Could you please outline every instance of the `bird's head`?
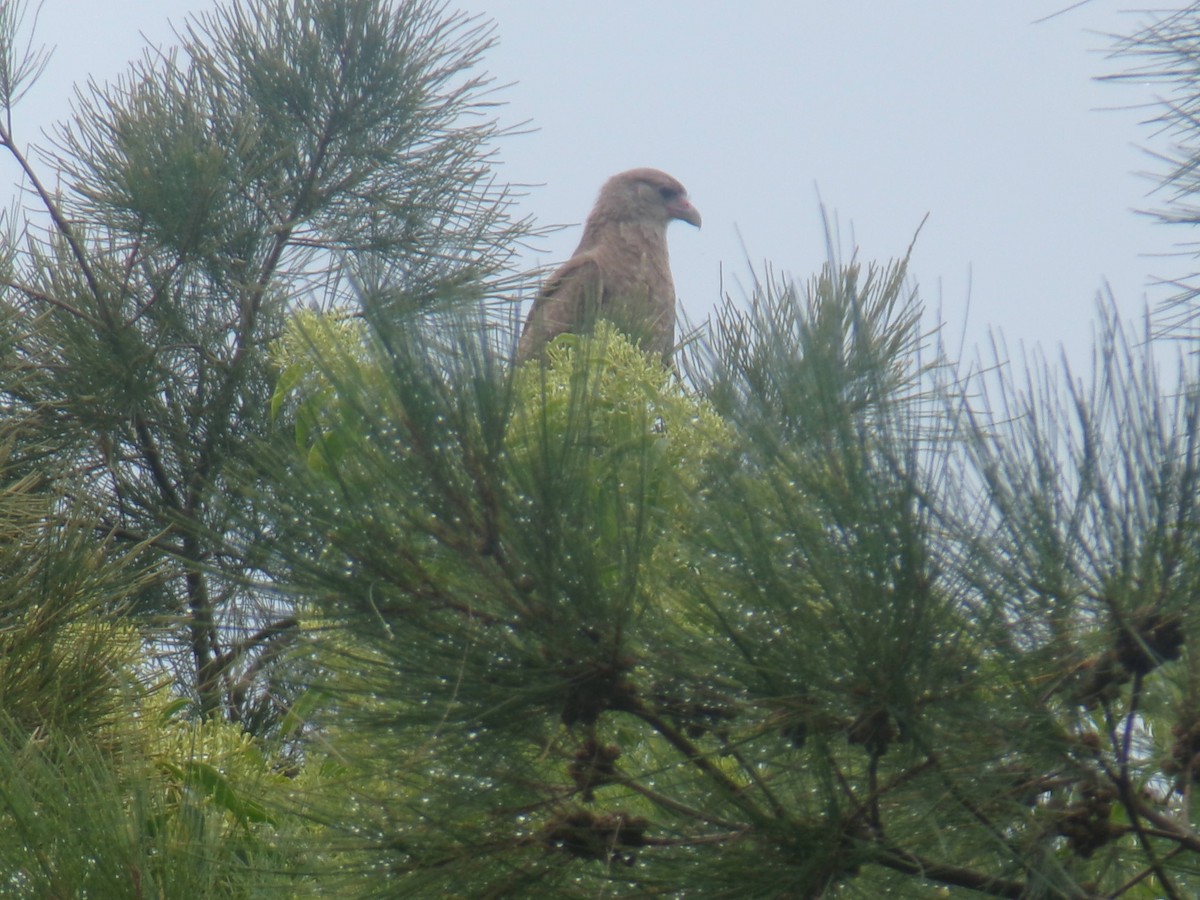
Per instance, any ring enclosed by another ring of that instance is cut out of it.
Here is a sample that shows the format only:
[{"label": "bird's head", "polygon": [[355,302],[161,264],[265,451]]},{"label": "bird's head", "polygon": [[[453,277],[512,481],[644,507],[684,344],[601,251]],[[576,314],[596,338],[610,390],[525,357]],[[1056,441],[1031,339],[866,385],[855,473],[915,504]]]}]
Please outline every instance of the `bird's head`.
[{"label": "bird's head", "polygon": [[602,187],[595,210],[610,219],[661,223],[664,227],[673,219],[679,219],[700,228],[701,215],[688,199],[687,192],[681,183],[667,173],[651,168],[638,168],[615,175]]}]

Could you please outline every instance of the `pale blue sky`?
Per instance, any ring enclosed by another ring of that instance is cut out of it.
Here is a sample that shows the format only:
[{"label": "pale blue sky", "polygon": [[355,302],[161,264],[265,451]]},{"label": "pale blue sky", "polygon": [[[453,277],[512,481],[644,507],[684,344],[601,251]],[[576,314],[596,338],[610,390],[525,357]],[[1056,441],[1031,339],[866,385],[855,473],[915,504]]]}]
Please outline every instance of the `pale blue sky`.
[{"label": "pale blue sky", "polygon": [[[1065,345],[1073,361],[1086,361],[1096,293],[1107,280],[1129,317],[1164,294],[1147,286],[1153,276],[1177,277],[1188,272],[1188,260],[1160,257],[1191,236],[1132,212],[1152,205],[1151,182],[1135,173],[1155,165],[1140,146],[1157,148],[1146,110],[1118,109],[1152,100],[1149,88],[1096,83],[1093,79],[1128,65],[1107,59],[1108,32],[1129,32],[1141,19],[1116,0],[1097,0],[1037,25],[1036,20],[1068,5],[1067,0],[1011,0],[1002,4],[953,0],[826,0],[713,2],[694,0],[458,0],[459,6],[495,19],[499,44],[487,57],[487,70],[503,85],[501,121],[513,125],[528,120],[537,130],[501,143],[501,179],[536,184],[521,207],[544,224],[578,224],[606,176],[636,165],[663,167],[684,182],[705,219],[702,232],[677,223],[670,233],[676,287],[689,317],[701,320],[719,296],[722,268],[729,291],[746,281],[746,256],[803,279],[824,260],[817,196],[839,217],[845,248],[858,244],[863,260],[902,254],[925,213],[930,217],[915,247],[912,271],[929,308],[939,306],[954,340],[966,324],[968,345],[982,341],[989,325],[1001,328],[1011,344]],[[45,0],[38,34],[57,51],[39,87],[17,111],[18,134],[36,141],[38,130],[67,115],[72,82],[115,77],[146,41],[171,43],[169,23],[211,5],[211,0],[94,0],[81,15],[79,0]],[[570,255],[580,232],[574,226],[545,239],[529,263],[554,263]]]}]

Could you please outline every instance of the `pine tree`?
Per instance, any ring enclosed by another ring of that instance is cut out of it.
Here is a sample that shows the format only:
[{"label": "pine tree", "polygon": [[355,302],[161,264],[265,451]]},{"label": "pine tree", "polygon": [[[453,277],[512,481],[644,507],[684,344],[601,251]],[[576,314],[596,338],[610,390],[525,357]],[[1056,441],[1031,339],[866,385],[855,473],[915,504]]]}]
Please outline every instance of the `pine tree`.
[{"label": "pine tree", "polygon": [[35,51],[19,56],[22,4],[5,4],[3,147],[16,161],[45,215],[27,218],[8,242],[7,304],[13,311],[11,364],[30,373],[6,394],[11,406],[37,411],[50,447],[36,465],[98,506],[98,527],[122,544],[141,547],[163,564],[157,592],[142,598],[141,612],[170,621],[156,640],[165,662],[203,711],[247,719],[264,700],[257,675],[295,631],[294,620],[263,589],[256,548],[275,531],[266,485],[239,486],[238,476],[268,433],[274,378],[268,349],[291,309],[301,306],[343,307],[355,281],[385,272],[407,303],[430,305],[452,285],[483,295],[522,228],[507,219],[508,198],[490,180],[485,157],[498,128],[486,112],[487,79],[475,69],[491,35],[482,23],[443,15],[438,3],[312,2],[230,3],[189,22],[172,54],[149,53],[112,86],[91,86],[79,94],[73,119],[42,154],[49,176],[20,149],[12,107],[44,61]]},{"label": "pine tree", "polygon": [[926,896],[940,889],[1008,897],[1191,894],[1193,717],[1189,646],[1194,627],[1196,395],[1169,396],[1111,318],[1087,390],[1031,363],[1026,385],[999,376],[961,383],[927,334],[902,262],[884,268],[832,262],[806,286],[763,275],[748,306],[727,302],[687,363],[688,388],[613,331],[555,342],[546,360],[509,371],[494,359],[485,327],[464,318],[418,316],[373,339],[306,323],[309,373],[289,476],[293,585],[312,648],[310,680],[329,701],[319,727],[354,774],[353,816],[340,793],[323,807],[339,846],[387,861],[374,889],[422,895],[583,896],[702,892],[706,896]]}]

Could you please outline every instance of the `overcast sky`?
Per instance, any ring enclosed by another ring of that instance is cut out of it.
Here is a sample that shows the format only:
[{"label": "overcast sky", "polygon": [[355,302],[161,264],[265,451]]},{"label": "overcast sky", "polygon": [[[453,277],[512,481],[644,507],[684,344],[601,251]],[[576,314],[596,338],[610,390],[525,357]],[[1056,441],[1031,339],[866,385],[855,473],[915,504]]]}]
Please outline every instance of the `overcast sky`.
[{"label": "overcast sky", "polygon": [[[825,258],[817,197],[839,218],[843,248],[867,260],[901,255],[927,213],[911,268],[928,308],[939,309],[953,340],[965,330],[968,347],[983,341],[990,326],[1001,329],[1011,344],[1064,345],[1074,362],[1087,361],[1096,295],[1107,282],[1129,318],[1165,295],[1150,282],[1186,274],[1189,260],[1163,256],[1191,235],[1135,213],[1157,203],[1142,172],[1156,166],[1144,148],[1163,149],[1144,122],[1153,93],[1147,87],[1096,83],[1095,78],[1130,66],[1108,58],[1109,33],[1129,33],[1144,19],[1118,0],[1096,0],[1039,23],[1070,0],[1007,0],[1001,4],[949,0],[828,0],[709,2],[697,0],[456,0],[459,6],[495,19],[499,44],[487,57],[487,69],[505,88],[500,119],[511,126],[527,120],[537,130],[502,142],[500,178],[536,185],[521,204],[543,224],[572,225],[542,241],[530,264],[557,262],[569,256],[600,183],[615,172],[642,164],[663,168],[684,182],[705,219],[701,232],[676,223],[669,234],[676,287],[690,318],[703,319],[724,288],[736,296],[747,279],[747,258],[804,280]],[[38,34],[57,50],[37,89],[16,112],[18,136],[36,143],[39,130],[68,115],[72,84],[88,79],[113,80],[146,43],[172,44],[171,22],[212,5],[212,0],[91,0],[45,0]]]}]

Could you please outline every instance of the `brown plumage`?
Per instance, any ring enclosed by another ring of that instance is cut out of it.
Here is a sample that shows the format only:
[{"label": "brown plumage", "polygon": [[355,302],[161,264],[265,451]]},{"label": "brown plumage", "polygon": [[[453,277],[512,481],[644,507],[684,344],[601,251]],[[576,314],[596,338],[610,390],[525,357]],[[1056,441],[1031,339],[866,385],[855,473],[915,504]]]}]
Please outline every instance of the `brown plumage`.
[{"label": "brown plumage", "polygon": [[586,220],[583,236],[572,257],[556,271],[537,294],[518,345],[517,361],[524,361],[536,355],[546,343],[562,333],[583,331],[598,317],[612,320],[621,330],[642,341],[643,348],[669,356],[674,347],[676,297],[669,265],[665,230],[674,218],[700,227],[701,216],[688,200],[686,190],[676,179],[654,168],[638,168],[613,176],[602,187],[594,207]]}]

